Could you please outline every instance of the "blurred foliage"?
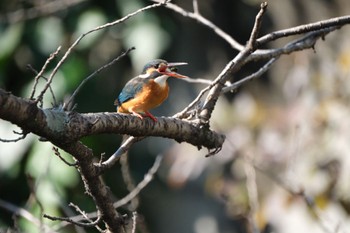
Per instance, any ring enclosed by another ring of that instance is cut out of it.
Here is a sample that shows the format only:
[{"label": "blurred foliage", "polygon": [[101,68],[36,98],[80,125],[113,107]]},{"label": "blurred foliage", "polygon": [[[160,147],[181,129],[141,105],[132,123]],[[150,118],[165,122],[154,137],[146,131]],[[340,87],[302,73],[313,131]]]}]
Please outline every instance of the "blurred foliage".
[{"label": "blurred foliage", "polygon": [[[236,93],[221,98],[214,113],[212,127],[228,136],[223,149],[216,157],[204,158],[206,152],[185,144],[177,144],[165,139],[149,138],[135,145],[130,152],[129,163],[135,183],[141,181],[157,154],[164,153],[165,159],[156,178],[140,195],[139,222],[138,232],[209,232],[249,232],[249,218],[255,219],[257,229],[266,232],[323,232],[324,228],[332,231],[349,229],[349,178],[350,128],[349,117],[350,81],[350,30],[344,27],[316,45],[315,51],[305,51],[282,57],[266,76],[245,86]],[[172,61],[187,61],[190,65],[178,71],[194,78],[213,79],[225,65],[237,52],[205,27],[163,8],[156,8],[142,13],[119,25],[87,35],[56,74],[52,87],[59,104],[70,95],[84,78],[128,48],[135,46],[135,51],[87,83],[75,99],[78,112],[114,111],[113,101],[127,80],[139,73],[146,61],[157,57]],[[122,1],[92,1],[86,0],[64,1],[34,0],[18,1],[2,0],[0,4],[0,87],[22,97],[29,97],[35,77],[28,64],[39,71],[51,53],[62,46],[60,55],[50,63],[44,77],[48,75],[69,46],[83,33],[99,25],[118,19],[151,2],[138,0]],[[42,213],[59,216],[72,216],[78,214],[67,205],[72,202],[88,213],[95,210],[92,200],[86,195],[78,173],[55,156],[49,143],[39,142],[37,136],[32,135],[16,143],[0,143],[0,199],[26,209],[39,219]],[[269,2],[268,14],[264,20],[262,33],[347,14],[350,9],[350,1],[342,0],[325,1],[281,0]],[[200,13],[243,44],[247,41],[260,2],[252,0],[199,1]],[[196,95],[203,86],[170,80],[171,90],[169,99],[159,108],[153,111],[157,115],[170,115],[184,108]],[[102,153],[108,156],[118,148],[121,138],[113,135],[99,135],[82,140],[95,151],[97,161]],[[0,208],[0,230],[17,227],[23,232],[38,232],[39,227],[20,217],[14,221],[10,212]],[[117,165],[103,176],[116,197],[121,198],[128,192],[120,171],[121,166]],[[0,120],[0,137],[7,139],[17,138],[12,130],[21,131],[13,125]],[[231,79],[236,80],[256,70],[260,64],[250,64]],[[290,190],[303,190],[312,204],[308,206],[301,198]],[[192,9],[191,1],[179,0],[174,2],[187,9]],[[53,99],[49,92],[45,97],[44,107],[52,107]],[[257,192],[257,206],[253,206],[251,181]],[[76,232],[75,227],[65,227],[58,232]],[[280,41],[269,44],[272,48],[281,45]],[[44,222],[52,226],[58,224],[45,219]],[[71,157],[61,151],[61,155],[71,161]],[[273,177],[281,179],[285,185],[278,182]],[[127,206],[123,211],[130,214]],[[35,189],[35,197],[30,189]]]}]

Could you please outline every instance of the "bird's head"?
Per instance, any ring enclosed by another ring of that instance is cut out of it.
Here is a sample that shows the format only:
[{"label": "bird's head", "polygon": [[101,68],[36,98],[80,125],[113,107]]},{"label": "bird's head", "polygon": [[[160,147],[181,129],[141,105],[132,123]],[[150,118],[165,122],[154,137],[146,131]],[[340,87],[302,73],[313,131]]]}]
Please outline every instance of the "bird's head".
[{"label": "bird's head", "polygon": [[143,69],[142,75],[145,75],[149,77],[154,75],[155,76],[164,75],[179,78],[186,78],[188,77],[177,73],[176,71],[177,71],[176,67],[179,66],[183,65],[187,65],[188,64],[184,62],[180,62],[168,63],[167,61],[160,59],[155,59],[146,64]]}]

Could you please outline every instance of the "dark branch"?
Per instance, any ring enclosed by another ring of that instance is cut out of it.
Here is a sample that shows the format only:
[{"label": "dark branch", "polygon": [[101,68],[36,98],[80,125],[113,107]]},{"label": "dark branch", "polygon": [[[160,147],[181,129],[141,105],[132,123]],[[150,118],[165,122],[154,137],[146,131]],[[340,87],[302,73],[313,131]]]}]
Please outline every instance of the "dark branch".
[{"label": "dark branch", "polygon": [[69,143],[77,141],[83,137],[93,135],[105,133],[124,134],[135,136],[156,136],[170,138],[180,142],[187,142],[198,147],[205,147],[209,149],[217,149],[221,147],[225,138],[224,136],[208,129],[199,127],[193,122],[171,118],[159,117],[156,123],[149,119],[142,120],[137,117],[131,115],[112,113],[97,113],[81,114],[74,112],[66,112],[56,109],[40,109],[31,101],[25,100],[17,97],[0,89],[0,104],[2,107],[0,110],[0,118],[4,119],[16,124],[24,130],[34,133],[50,141],[62,144]]},{"label": "dark branch", "polygon": [[261,37],[257,39],[257,44],[260,45],[264,44],[271,41],[284,37],[288,37],[289,36],[303,34],[309,32],[313,32],[319,30],[325,29],[329,27],[340,27],[350,23],[350,17],[348,14],[347,16],[339,17],[325,20],[314,23],[307,24],[303,25],[278,31],[276,31]]},{"label": "dark branch", "polygon": [[47,214],[44,214],[43,217],[49,219],[53,221],[63,221],[68,222],[75,225],[83,227],[95,227],[101,220],[101,216],[97,216],[99,217],[94,221],[85,220],[88,222],[83,222],[73,221],[75,220],[68,217],[61,217],[51,216]]},{"label": "dark branch", "polygon": [[23,135],[19,137],[14,139],[1,139],[0,137],[0,142],[4,142],[6,143],[13,142],[17,142],[24,139],[29,134],[26,132],[18,133],[14,131],[12,131],[16,134]]}]

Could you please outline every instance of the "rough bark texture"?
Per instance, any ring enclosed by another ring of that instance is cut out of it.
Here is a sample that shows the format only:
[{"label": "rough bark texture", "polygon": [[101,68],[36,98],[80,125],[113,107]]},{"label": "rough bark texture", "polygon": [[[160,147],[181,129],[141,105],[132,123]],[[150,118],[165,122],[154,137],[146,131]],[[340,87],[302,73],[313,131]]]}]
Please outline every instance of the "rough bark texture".
[{"label": "rough bark texture", "polygon": [[193,122],[171,118],[158,118],[157,124],[150,119],[142,120],[134,116],[114,113],[95,113],[81,114],[74,112],[67,112],[57,109],[39,109],[34,102],[17,97],[0,89],[0,117],[13,123],[19,126],[26,132],[31,132],[53,142],[58,142],[62,144],[74,142],[85,136],[107,133],[124,134],[135,136],[157,136],[171,138],[179,142],[187,142],[198,147],[205,147],[209,149],[216,149],[221,147],[225,139],[225,136],[210,130],[205,127],[199,127]]}]

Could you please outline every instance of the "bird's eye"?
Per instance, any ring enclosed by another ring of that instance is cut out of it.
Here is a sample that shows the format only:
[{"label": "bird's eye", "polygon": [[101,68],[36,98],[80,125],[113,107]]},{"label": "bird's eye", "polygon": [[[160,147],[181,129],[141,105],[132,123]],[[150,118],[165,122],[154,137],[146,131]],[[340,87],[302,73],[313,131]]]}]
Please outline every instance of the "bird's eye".
[{"label": "bird's eye", "polygon": [[158,69],[160,64],[156,64],[155,67],[157,69]]},{"label": "bird's eye", "polygon": [[161,63],[157,65],[156,70],[157,68],[159,72],[163,72],[167,69],[167,65],[165,63]]}]

